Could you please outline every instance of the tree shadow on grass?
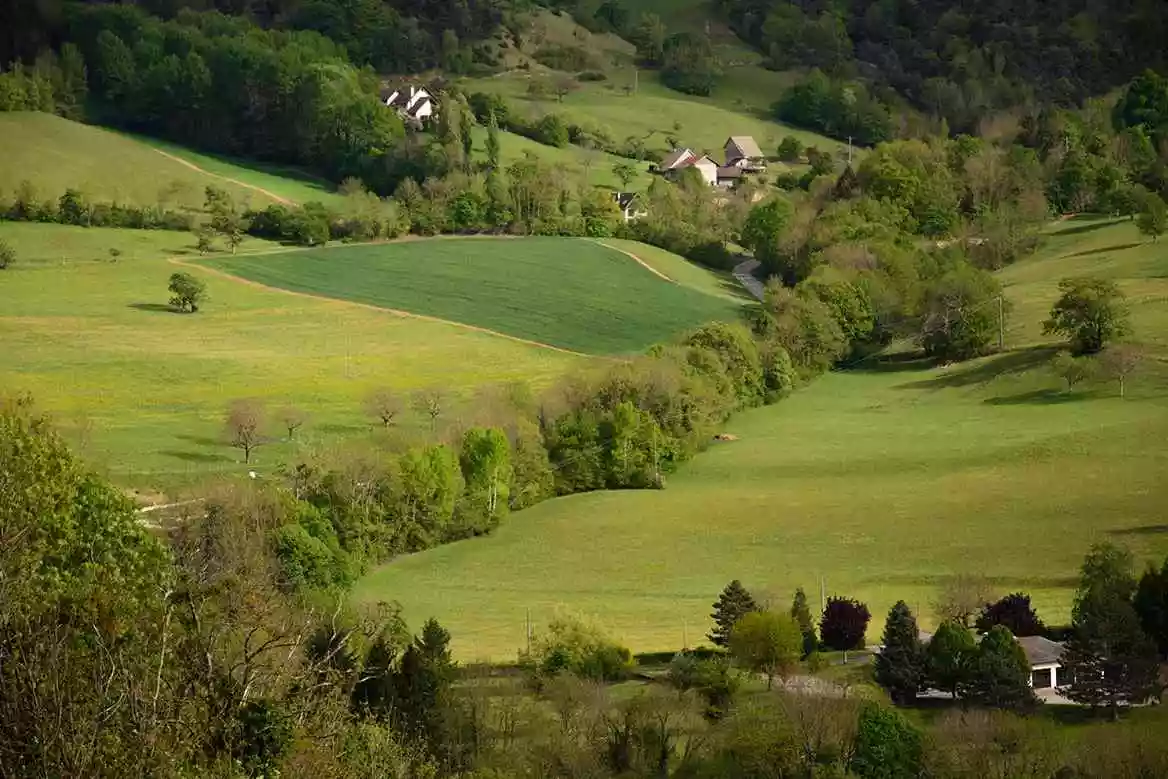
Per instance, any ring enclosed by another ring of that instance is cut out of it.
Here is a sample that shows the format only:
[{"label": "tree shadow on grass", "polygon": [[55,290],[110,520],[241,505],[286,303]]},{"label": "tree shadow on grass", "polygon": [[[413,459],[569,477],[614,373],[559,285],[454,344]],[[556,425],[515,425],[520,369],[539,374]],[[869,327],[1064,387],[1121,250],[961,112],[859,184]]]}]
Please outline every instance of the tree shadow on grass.
[{"label": "tree shadow on grass", "polygon": [[1140,247],[1142,243],[1125,243],[1094,249],[1086,250],[1067,255],[1067,257],[1082,257],[1102,254],[1109,252],[1117,252]]},{"label": "tree shadow on grass", "polygon": [[1138,536],[1151,535],[1168,534],[1168,524],[1160,524],[1158,525],[1149,525],[1137,526],[1107,531],[1108,535],[1124,537],[1129,536]]},{"label": "tree shadow on grass", "polygon": [[175,436],[180,440],[202,446],[206,446],[215,447],[222,446],[224,442],[216,438],[210,437],[185,434]]},{"label": "tree shadow on grass", "polygon": [[890,373],[920,371],[929,369],[936,366],[936,359],[925,356],[920,351],[905,351],[870,359],[866,359],[845,370],[868,373]]},{"label": "tree shadow on grass", "polygon": [[1048,361],[1058,349],[1054,346],[1040,346],[1010,351],[970,366],[954,366],[942,375],[927,379],[898,385],[897,389],[916,389],[931,390],[960,387],[966,387],[985,383],[1004,376],[1020,374],[1037,367]]},{"label": "tree shadow on grass", "polygon": [[179,313],[176,309],[169,305],[156,303],[130,303],[127,307],[135,310],[153,312]]},{"label": "tree shadow on grass", "polygon": [[1053,232],[1052,235],[1057,236],[1068,236],[1079,235],[1110,227],[1120,221],[1120,219],[1104,219],[1096,221],[1099,218],[1088,216],[1079,216],[1068,221],[1082,221],[1087,222],[1066,229]]},{"label": "tree shadow on grass", "polygon": [[1007,396],[992,397],[985,399],[983,403],[994,406],[1027,405],[1058,405],[1087,399],[1087,396],[1048,388]]},{"label": "tree shadow on grass", "polygon": [[160,453],[166,456],[192,463],[200,463],[205,464],[223,462],[228,462],[232,459],[221,454],[197,452],[174,450],[167,450]]},{"label": "tree shadow on grass", "polygon": [[364,432],[368,430],[369,426],[354,424],[327,423],[314,426],[316,430],[322,433],[331,434],[348,434]]}]

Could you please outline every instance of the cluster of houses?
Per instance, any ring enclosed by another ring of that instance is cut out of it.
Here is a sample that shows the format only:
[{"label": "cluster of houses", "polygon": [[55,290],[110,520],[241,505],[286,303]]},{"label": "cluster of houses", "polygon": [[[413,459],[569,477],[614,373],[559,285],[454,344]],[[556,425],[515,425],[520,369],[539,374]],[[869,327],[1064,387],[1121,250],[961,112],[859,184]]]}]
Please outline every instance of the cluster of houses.
[{"label": "cluster of houses", "polygon": [[424,87],[411,84],[399,84],[401,85],[383,87],[380,93],[380,99],[385,106],[395,110],[404,121],[417,129],[421,129],[429,118],[433,116],[436,108],[434,97]]}]

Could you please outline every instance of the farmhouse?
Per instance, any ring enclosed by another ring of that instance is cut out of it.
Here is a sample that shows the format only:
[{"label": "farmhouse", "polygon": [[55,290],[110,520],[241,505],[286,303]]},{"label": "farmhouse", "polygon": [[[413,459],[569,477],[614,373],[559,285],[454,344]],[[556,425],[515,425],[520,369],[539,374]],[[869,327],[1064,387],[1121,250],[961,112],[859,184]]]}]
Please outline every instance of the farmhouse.
[{"label": "farmhouse", "polygon": [[647,211],[643,210],[640,203],[639,197],[636,193],[626,192],[613,192],[613,198],[621,211],[624,221],[627,223],[647,215]]},{"label": "farmhouse", "polygon": [[765,156],[752,136],[732,136],[724,143],[725,166],[737,168],[746,172],[761,172],[766,170]]},{"label": "farmhouse", "polygon": [[1060,674],[1062,656],[1065,650],[1064,644],[1039,636],[1025,636],[1017,639],[1025,654],[1031,669],[1031,685],[1036,691],[1053,690],[1070,682],[1065,673]]},{"label": "farmhouse", "polygon": [[658,166],[658,171],[669,178],[674,178],[681,171],[691,167],[696,169],[708,186],[716,186],[718,179],[718,164],[707,155],[700,155],[688,148],[678,148],[667,155]]},{"label": "farmhouse", "polygon": [[434,113],[435,107],[433,96],[423,87],[410,84],[404,84],[396,86],[384,88],[381,93],[382,102],[388,107],[394,108],[403,119],[416,125],[420,126]]}]

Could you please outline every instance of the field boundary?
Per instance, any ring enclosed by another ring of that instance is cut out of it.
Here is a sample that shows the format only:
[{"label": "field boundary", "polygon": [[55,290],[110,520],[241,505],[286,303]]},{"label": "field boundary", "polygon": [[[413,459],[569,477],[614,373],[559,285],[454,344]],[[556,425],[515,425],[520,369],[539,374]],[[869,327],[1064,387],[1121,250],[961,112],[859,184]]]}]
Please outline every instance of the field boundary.
[{"label": "field boundary", "polygon": [[626,250],[608,244],[600,240],[594,241],[599,245],[625,255],[650,272],[669,283],[678,284],[678,282],[650,265],[636,255]]},{"label": "field boundary", "polygon": [[353,306],[373,311],[381,312],[403,318],[409,318],[457,327],[465,330],[497,337],[523,344],[574,356],[595,359],[620,359],[602,355],[588,354],[466,323],[397,309],[271,286],[235,275],[223,270],[202,264],[189,262],[178,256],[172,256],[167,259],[172,264],[209,273],[218,277],[255,288],[329,303],[342,306]]},{"label": "field boundary", "polygon": [[190,161],[156,147],[150,146],[153,151],[169,159],[201,174],[237,185],[261,194],[272,199],[281,204],[289,206],[298,206],[297,202],[281,196],[261,187],[233,178],[209,171]]}]

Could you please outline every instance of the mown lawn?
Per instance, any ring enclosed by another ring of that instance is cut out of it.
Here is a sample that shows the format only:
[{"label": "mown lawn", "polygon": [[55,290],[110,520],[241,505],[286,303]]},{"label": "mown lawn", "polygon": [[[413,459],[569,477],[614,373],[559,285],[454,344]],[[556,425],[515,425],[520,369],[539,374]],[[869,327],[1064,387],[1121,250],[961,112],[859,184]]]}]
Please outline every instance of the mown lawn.
[{"label": "mown lawn", "polygon": [[[19,262],[0,276],[0,394],[28,391],[54,417],[82,455],[122,484],[171,490],[218,473],[245,474],[241,453],[225,445],[222,419],[228,403],[237,398],[260,398],[272,412],[289,403],[309,413],[309,421],[294,443],[272,426],[270,443],[258,449],[254,469],[268,474],[293,457],[319,455],[341,444],[383,445],[361,405],[372,388],[390,387],[405,395],[419,387],[441,386],[450,400],[449,421],[454,422],[477,386],[520,380],[545,385],[581,363],[579,358],[460,328],[328,300],[316,300],[255,287],[194,268],[185,269],[206,279],[209,298],[198,315],[179,315],[166,309],[168,276],[179,268],[165,260],[170,256],[196,257],[191,233],[91,229],[51,225],[0,223],[0,238],[15,247]],[[401,426],[425,426],[421,419],[408,412]],[[260,250],[272,245],[250,240],[240,250]],[[116,262],[110,261],[109,248],[123,251]]]},{"label": "mown lawn", "polygon": [[[0,113],[0,138],[4,147],[0,157],[0,191],[8,199],[23,180],[31,181],[41,199],[56,201],[67,188],[78,189],[91,200],[151,207],[163,201],[168,208],[202,209],[205,186],[214,185],[229,191],[239,204],[263,207],[275,201],[251,189],[199,172],[161,154],[141,140],[99,127],[83,124],[45,113]],[[240,166],[218,163],[214,172],[248,183],[254,173],[270,188],[303,186],[297,182],[251,171]],[[199,155],[159,143],[159,147],[194,161]]]},{"label": "mown lawn", "polygon": [[454,321],[561,348],[591,354],[626,354],[675,338],[682,331],[713,320],[737,320],[739,307],[731,301],[663,280],[619,252],[591,240],[559,238],[466,238],[410,241],[382,245],[337,247],[260,256],[220,257],[207,261],[211,266],[266,285]]},{"label": "mown lawn", "polygon": [[[1168,247],[1135,242],[1129,225],[1064,224],[1041,255],[1002,273],[1016,311],[1005,354],[962,366],[928,369],[911,362],[889,362],[824,377],[778,405],[740,415],[726,428],[740,440],[718,445],[670,477],[664,491],[594,493],[554,500],[510,517],[496,534],[408,556],[372,572],[357,585],[356,600],[399,599],[412,623],[435,615],[451,630],[462,657],[508,659],[522,645],[526,613],[539,626],[561,609],[594,615],[635,650],[663,650],[696,643],[708,628],[709,605],[732,577],[781,605],[802,585],[814,599],[821,589],[865,599],[874,614],[870,638],[878,636],[886,611],[898,598],[907,600],[927,627],[936,623],[930,606],[944,578],[959,573],[985,574],[1001,592],[1026,590],[1048,623],[1067,620],[1077,568],[1090,544],[1110,539],[1132,548],[1139,560],[1168,553],[1168,446],[1168,326]],[[1068,395],[1044,364],[1054,348],[1039,332],[1059,278],[1086,270],[1116,275],[1132,298],[1134,337],[1149,349],[1123,400],[1112,383],[1101,381]]]}]

